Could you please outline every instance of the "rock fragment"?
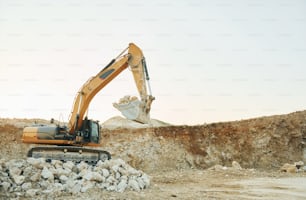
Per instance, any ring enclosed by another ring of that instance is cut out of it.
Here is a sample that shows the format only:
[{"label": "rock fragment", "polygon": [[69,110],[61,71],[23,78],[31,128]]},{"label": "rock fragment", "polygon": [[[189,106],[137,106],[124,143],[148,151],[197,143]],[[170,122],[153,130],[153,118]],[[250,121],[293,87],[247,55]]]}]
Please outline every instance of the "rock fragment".
[{"label": "rock fragment", "polygon": [[291,164],[285,163],[280,169],[281,172],[294,173],[298,172],[297,171],[297,169],[295,165]]},{"label": "rock fragment", "polygon": [[242,168],[238,162],[237,161],[233,161],[232,163],[232,167],[237,170],[241,170]]}]

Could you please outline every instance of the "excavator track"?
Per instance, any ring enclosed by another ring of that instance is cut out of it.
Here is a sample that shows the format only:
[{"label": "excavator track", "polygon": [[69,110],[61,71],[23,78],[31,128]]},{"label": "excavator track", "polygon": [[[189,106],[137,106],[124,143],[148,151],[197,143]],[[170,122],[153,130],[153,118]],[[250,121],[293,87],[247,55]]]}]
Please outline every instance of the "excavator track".
[{"label": "excavator track", "polygon": [[45,146],[47,147],[37,147],[31,148],[28,152],[28,157],[39,158],[44,158],[48,161],[55,160],[68,161],[79,162],[84,161],[88,163],[93,164],[97,163],[99,160],[104,161],[111,159],[111,156],[109,152],[103,150],[93,149],[71,146],[65,146],[49,147]]}]

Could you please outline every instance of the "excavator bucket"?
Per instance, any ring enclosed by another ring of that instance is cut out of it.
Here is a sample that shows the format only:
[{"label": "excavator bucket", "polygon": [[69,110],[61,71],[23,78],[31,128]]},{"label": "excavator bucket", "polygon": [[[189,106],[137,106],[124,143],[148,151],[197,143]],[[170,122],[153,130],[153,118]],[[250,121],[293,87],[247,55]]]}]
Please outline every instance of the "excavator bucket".
[{"label": "excavator bucket", "polygon": [[126,96],[122,98],[121,98],[118,103],[113,103],[113,106],[121,112],[123,116],[130,120],[133,120],[141,123],[145,123],[146,124],[150,122],[149,109],[146,109],[146,103],[139,100],[138,99],[137,97],[133,96]]}]

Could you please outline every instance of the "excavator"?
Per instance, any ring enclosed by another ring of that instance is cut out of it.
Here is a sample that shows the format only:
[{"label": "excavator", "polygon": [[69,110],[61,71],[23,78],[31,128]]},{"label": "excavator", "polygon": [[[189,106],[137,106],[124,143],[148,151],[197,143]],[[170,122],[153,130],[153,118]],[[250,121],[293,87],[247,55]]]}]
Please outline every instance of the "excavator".
[{"label": "excavator", "polygon": [[[52,123],[48,125],[35,125],[24,128],[22,138],[23,143],[40,144],[40,146],[33,147],[28,152],[28,157],[41,158],[48,160],[53,160],[74,161],[79,162],[84,161],[90,163],[95,163],[100,160],[104,161],[111,158],[111,153],[92,147],[98,147],[101,139],[100,127],[98,121],[88,119],[87,112],[90,103],[97,93],[103,89],[107,85],[124,70],[129,68],[133,75],[136,86],[140,96],[140,100],[137,98],[130,98],[129,101],[122,103],[114,103],[114,107],[118,109],[127,119],[133,120],[142,123],[149,123],[150,117],[151,103],[155,98],[152,96],[149,81],[149,76],[145,58],[140,48],[131,42],[128,47],[125,49],[96,75],[90,78],[80,89],[76,95],[71,113],[67,125],[61,125]],[[83,148],[87,146],[90,148]]]}]

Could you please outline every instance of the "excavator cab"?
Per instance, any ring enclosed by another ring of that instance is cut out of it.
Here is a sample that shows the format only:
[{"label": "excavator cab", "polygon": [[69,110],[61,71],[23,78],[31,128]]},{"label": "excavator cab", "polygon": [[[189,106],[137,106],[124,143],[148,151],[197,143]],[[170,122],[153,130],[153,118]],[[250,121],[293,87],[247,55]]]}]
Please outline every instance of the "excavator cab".
[{"label": "excavator cab", "polygon": [[83,120],[83,124],[80,130],[76,131],[76,142],[81,144],[86,143],[92,143],[99,144],[100,134],[100,127],[97,121],[89,120],[88,121],[87,117]]}]

